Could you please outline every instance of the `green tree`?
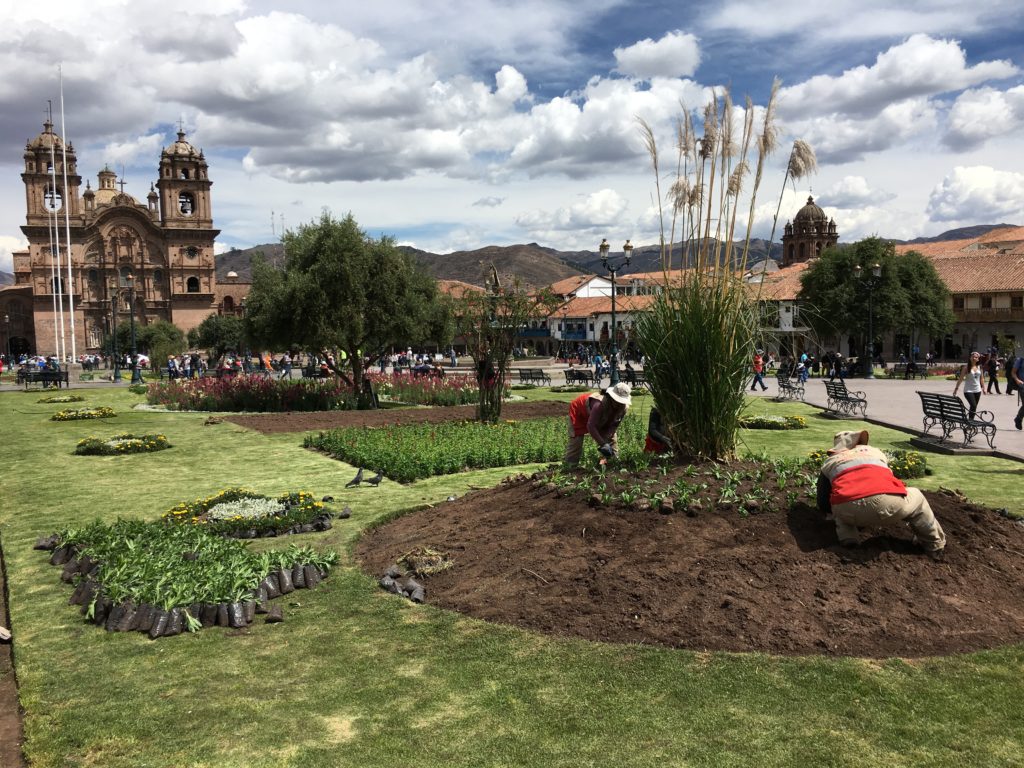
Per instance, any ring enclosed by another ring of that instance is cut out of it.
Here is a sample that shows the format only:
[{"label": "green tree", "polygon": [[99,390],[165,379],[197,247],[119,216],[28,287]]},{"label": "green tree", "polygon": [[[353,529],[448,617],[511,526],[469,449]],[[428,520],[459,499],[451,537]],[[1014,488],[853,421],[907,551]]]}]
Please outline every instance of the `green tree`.
[{"label": "green tree", "polygon": [[242,318],[232,315],[211,314],[198,326],[190,331],[188,335],[189,345],[194,348],[202,348],[208,350],[211,359],[218,360],[228,351],[243,352],[246,344],[245,324]]},{"label": "green tree", "polygon": [[548,317],[558,304],[558,299],[547,289],[534,293],[527,293],[517,282],[503,290],[492,265],[492,276],[485,293],[469,292],[455,302],[456,327],[458,334],[466,340],[469,353],[474,361],[479,389],[477,417],[480,421],[493,423],[499,421],[504,395],[504,383],[519,332],[530,320]]},{"label": "green tree", "polygon": [[[850,332],[865,341],[869,328],[869,297],[871,308],[871,329],[877,338],[897,328],[915,330],[934,336],[943,335],[952,328],[955,319],[948,305],[949,292],[928,260],[916,251],[897,256],[893,243],[872,236],[853,244],[828,249],[808,266],[801,278],[801,317],[817,332],[827,335]],[[872,278],[872,268],[876,263],[882,268],[880,277]],[[862,279],[855,276],[857,265],[861,268]],[[869,291],[869,280],[874,280],[874,289]]]},{"label": "green tree", "polygon": [[[184,351],[186,344],[185,334],[175,324],[162,320],[143,325],[136,319],[135,329],[136,348],[138,352],[149,355],[154,368],[160,365],[170,355],[176,355]],[[131,324],[128,316],[118,317],[117,334],[117,352],[122,356],[131,353]],[[113,354],[113,341],[109,333],[103,341],[103,348]]]},{"label": "green tree", "polygon": [[250,340],[276,349],[299,348],[309,351],[343,350],[352,364],[352,385],[361,388],[364,356],[371,358],[396,345],[421,344],[428,341],[444,344],[450,341],[451,321],[446,319],[444,302],[440,302],[435,281],[388,237],[373,239],[360,229],[351,214],[338,221],[326,210],[318,220],[285,233],[282,239],[285,250],[284,270],[278,270],[260,258],[254,262],[253,285],[247,297],[245,325]]}]

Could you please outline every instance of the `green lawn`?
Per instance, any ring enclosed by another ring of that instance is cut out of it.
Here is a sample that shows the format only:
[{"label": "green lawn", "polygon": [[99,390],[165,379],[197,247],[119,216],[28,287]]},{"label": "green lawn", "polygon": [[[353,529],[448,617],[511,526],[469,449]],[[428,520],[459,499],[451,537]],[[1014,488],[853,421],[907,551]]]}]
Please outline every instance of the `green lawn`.
[{"label": "green lawn", "polygon": [[[354,468],[300,448],[299,435],[263,436],[228,423],[204,427],[205,414],[131,412],[130,405],[143,399],[121,390],[83,390],[91,405],[111,405],[122,415],[104,422],[49,422],[58,405],[39,405],[31,394],[0,393],[1,531],[7,561],[16,657],[26,720],[27,752],[34,766],[439,766],[980,766],[1024,765],[1023,647],[943,659],[874,661],[692,652],[558,640],[481,622],[386,595],[351,564],[350,545],[361,528],[383,516],[497,482],[509,469],[487,470],[399,485],[344,490]],[[322,586],[283,597],[287,621],[238,633],[217,629],[152,642],[140,634],[108,634],[82,622],[56,569],[31,547],[38,536],[92,518],[154,517],[180,500],[204,496],[234,484],[272,495],[301,488],[351,506],[354,516],[326,533],[294,537],[295,543],[339,550],[343,561]],[[1019,465],[1001,460],[928,456],[937,474],[917,482],[923,487],[955,486],[979,499],[1024,510]],[[810,429],[791,432],[744,431],[745,448],[775,456],[803,454],[826,445],[842,423],[817,418],[809,406],[754,403],[751,412],[805,414]],[[124,432],[167,434],[174,448],[153,454],[104,457],[71,456],[78,438]],[[875,427],[872,442],[905,448],[906,434]],[[572,399],[543,391],[526,393],[530,399]],[[650,398],[637,398],[636,409],[644,414]]]}]

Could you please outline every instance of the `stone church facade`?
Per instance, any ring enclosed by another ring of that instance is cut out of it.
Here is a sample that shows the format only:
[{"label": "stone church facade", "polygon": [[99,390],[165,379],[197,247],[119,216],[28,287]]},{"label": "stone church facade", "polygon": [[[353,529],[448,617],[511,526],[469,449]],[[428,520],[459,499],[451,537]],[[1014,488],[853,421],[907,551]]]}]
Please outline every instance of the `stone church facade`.
[{"label": "stone church facade", "polygon": [[[161,152],[156,183],[152,183],[144,204],[126,192],[108,167],[99,172],[95,191],[88,180],[83,191],[72,144],[66,147],[66,188],[63,141],[47,120],[42,133],[26,145],[22,177],[26,195],[26,224],[21,228],[28,241],[28,249],[14,253],[15,284],[0,293],[19,325],[8,329],[10,339],[26,350],[45,355],[59,354],[54,335],[60,320],[55,310],[55,295],[62,294],[65,334],[70,334],[69,291],[74,303],[75,346],[78,354],[98,352],[116,317],[117,324],[129,322],[133,310],[137,326],[165,319],[187,332],[218,309],[214,243],[219,231],[213,228],[210,181],[205,156],[188,142],[183,131]],[[61,277],[54,279],[51,252],[59,245]],[[72,345],[68,337],[63,347],[70,356]],[[67,261],[70,249],[71,275],[69,283]]]},{"label": "stone church facade", "polygon": [[829,219],[823,210],[814,201],[813,197],[809,196],[807,202],[795,215],[792,222],[786,222],[782,239],[783,250],[781,266],[786,267],[796,263],[801,263],[817,257],[826,249],[836,245],[838,241],[838,231],[834,219]]}]

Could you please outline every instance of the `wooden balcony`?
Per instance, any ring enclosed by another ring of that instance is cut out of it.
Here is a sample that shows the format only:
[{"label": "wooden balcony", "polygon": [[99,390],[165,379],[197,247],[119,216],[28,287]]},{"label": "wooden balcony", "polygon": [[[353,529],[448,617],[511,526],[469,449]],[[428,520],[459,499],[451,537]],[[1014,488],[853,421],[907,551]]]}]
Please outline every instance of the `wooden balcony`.
[{"label": "wooden balcony", "polygon": [[957,322],[968,323],[993,322],[1024,322],[1024,307],[999,307],[997,308],[966,308],[953,310]]}]

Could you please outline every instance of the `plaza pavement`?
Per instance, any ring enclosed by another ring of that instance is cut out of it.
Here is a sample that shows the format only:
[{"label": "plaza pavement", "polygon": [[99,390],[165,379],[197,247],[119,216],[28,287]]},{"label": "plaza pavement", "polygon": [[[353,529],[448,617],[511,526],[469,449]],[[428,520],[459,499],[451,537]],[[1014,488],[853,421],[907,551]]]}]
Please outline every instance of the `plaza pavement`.
[{"label": "plaza pavement", "polygon": [[[952,394],[956,382],[938,378],[920,380],[847,378],[847,389],[863,391],[867,401],[866,418],[868,422],[897,428],[921,434],[923,417],[921,403],[917,391]],[[992,411],[997,431],[994,445],[999,453],[1024,461],[1024,433],[1015,429],[1013,421],[1020,406],[1017,395],[1009,396],[1005,394],[1005,380],[1000,380],[1000,388],[1003,394],[983,394],[978,409]],[[827,400],[823,379],[811,378],[805,385],[805,403],[823,408]],[[751,396],[775,397],[779,389],[773,377],[766,376],[767,391],[750,392]],[[979,435],[974,439],[973,445],[988,448],[984,438]]]}]

